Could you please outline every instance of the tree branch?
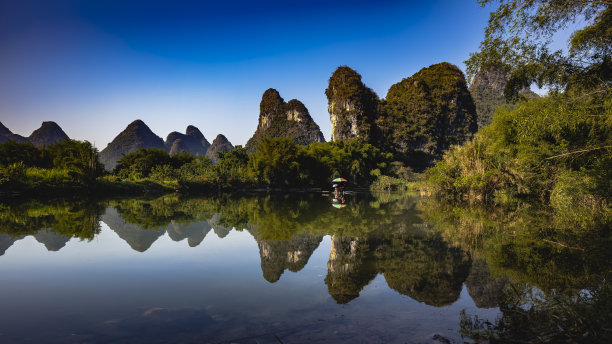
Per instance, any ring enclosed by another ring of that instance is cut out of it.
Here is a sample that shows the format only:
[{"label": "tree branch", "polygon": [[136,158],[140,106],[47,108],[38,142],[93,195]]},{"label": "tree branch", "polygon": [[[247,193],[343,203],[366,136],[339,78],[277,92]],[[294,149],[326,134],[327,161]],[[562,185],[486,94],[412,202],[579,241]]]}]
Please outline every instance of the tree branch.
[{"label": "tree branch", "polygon": [[601,149],[612,148],[612,146],[601,146],[603,147],[599,147],[584,149],[575,151],[562,154],[549,157],[544,159],[545,160],[547,160],[565,156],[569,155],[574,154],[592,151]]}]

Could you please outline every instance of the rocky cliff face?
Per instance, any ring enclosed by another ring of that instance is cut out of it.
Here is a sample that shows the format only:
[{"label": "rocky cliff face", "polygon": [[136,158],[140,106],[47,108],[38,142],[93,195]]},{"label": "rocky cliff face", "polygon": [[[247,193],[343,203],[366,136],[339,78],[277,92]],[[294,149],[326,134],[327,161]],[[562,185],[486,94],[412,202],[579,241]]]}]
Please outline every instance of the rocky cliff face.
[{"label": "rocky cliff face", "polygon": [[398,152],[407,155],[407,160],[413,159],[422,161],[426,164],[430,163],[433,159],[441,157],[442,153],[452,145],[461,143],[469,139],[477,129],[477,123],[476,110],[471,96],[467,88],[465,77],[460,69],[450,63],[441,63],[422,69],[411,77],[405,79],[391,86],[380,109],[381,113],[378,123],[384,135],[385,143]]},{"label": "rocky cliff face", "polygon": [[28,141],[39,147],[46,146],[52,144],[56,142],[65,140],[69,138],[65,132],[61,128],[57,123],[50,121],[46,121],[42,123],[40,128],[36,130],[28,137]]},{"label": "rocky cliff face", "polygon": [[352,69],[346,66],[342,66],[337,68],[329,80],[329,85],[325,92],[328,100],[328,107],[332,128],[332,141],[341,140],[355,137],[365,142],[374,143],[379,136],[375,122],[378,116],[377,108],[379,100],[377,95],[361,81],[361,75]]},{"label": "rocky cliff face", "polygon": [[186,152],[200,156],[205,156],[206,152],[210,146],[210,144],[206,139],[199,129],[191,125],[186,128],[186,133],[182,134],[177,132],[173,132],[168,135],[164,145],[171,156],[172,155],[182,152]]},{"label": "rocky cliff face", "polygon": [[[512,103],[508,103],[504,95],[504,90],[510,78],[511,73],[501,68],[494,68],[486,70],[481,70],[474,76],[469,88],[475,104],[478,117],[478,128],[490,124],[496,107],[508,104],[512,106]],[[530,97],[538,96],[528,88],[519,91],[519,95]]]},{"label": "rocky cliff face", "polygon": [[206,157],[212,160],[214,164],[219,163],[219,158],[217,157],[217,153],[223,151],[232,150],[234,147],[224,135],[220,134],[213,140],[213,142],[206,152]]},{"label": "rocky cliff face", "polygon": [[142,148],[151,148],[166,149],[163,140],[152,132],[148,126],[142,120],[135,120],[127,126],[125,130],[115,137],[112,142],[107,145],[108,146],[99,153],[100,161],[104,164],[106,169],[112,169],[116,166],[117,162],[123,155],[128,154]]},{"label": "rocky cliff face", "polygon": [[314,122],[307,109],[299,100],[293,99],[286,103],[277,90],[270,88],[264,92],[260,105],[260,111],[258,127],[252,138],[247,142],[246,146],[250,151],[254,151],[257,144],[262,138],[271,137],[287,137],[292,138],[295,143],[300,144],[307,145],[314,142],[324,142],[325,140],[319,126]]}]

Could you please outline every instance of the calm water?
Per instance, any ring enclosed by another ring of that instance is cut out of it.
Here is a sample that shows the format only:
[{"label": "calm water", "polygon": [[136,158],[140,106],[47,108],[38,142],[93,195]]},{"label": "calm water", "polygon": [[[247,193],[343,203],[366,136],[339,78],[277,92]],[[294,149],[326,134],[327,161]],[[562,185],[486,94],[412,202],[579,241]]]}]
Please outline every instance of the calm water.
[{"label": "calm water", "polygon": [[[610,270],[609,263],[551,243],[537,246],[537,257],[531,260],[532,236],[520,238],[500,234],[500,228],[486,220],[489,215],[475,214],[465,215],[410,196],[354,194],[342,209],[334,207],[330,196],[317,194],[259,195],[180,199],[177,195],[147,200],[132,199],[97,202],[33,202],[0,205],[0,343],[166,343],[220,343],[328,343],[441,343],[471,341],[460,334],[462,313],[493,321],[503,315],[500,306],[510,290],[564,293],[570,296],[597,285]],[[465,227],[477,228],[466,233]]]}]

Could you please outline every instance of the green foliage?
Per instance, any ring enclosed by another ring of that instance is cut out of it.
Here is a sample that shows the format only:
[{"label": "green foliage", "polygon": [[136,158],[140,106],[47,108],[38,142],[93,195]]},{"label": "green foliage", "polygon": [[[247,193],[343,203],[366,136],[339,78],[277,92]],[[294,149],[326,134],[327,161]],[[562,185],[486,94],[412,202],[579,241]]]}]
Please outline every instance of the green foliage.
[{"label": "green foliage", "polygon": [[388,174],[392,157],[392,153],[385,153],[371,144],[365,144],[356,139],[341,141],[331,143],[334,154],[333,156],[337,164],[328,166],[332,173],[337,173],[333,177],[347,176],[346,178],[358,185],[369,185],[379,175],[384,174]]},{"label": "green foliage", "polygon": [[0,145],[0,164],[5,166],[17,163],[21,163],[28,167],[50,167],[51,163],[49,158],[45,151],[35,146],[31,142],[21,143],[14,141],[8,141]]},{"label": "green foliage", "polygon": [[26,167],[23,162],[19,161],[20,162],[13,163],[7,166],[0,166],[0,185],[21,183],[25,182],[26,178]]},{"label": "green foliage", "polygon": [[370,190],[375,191],[406,191],[414,189],[414,184],[406,180],[385,175],[379,175],[370,187]]},{"label": "green foliage", "polygon": [[599,188],[596,177],[590,175],[584,170],[578,171],[564,170],[557,175],[557,180],[552,190],[550,198],[550,202],[557,215],[555,219],[560,226],[571,227],[585,230],[602,227],[612,222],[612,211],[607,207],[607,203]]},{"label": "green foliage", "polygon": [[[552,1],[536,0],[501,0],[499,6],[490,16],[484,39],[480,45],[480,51],[472,54],[466,62],[468,73],[471,77],[479,70],[502,66],[512,71],[510,79],[504,90],[508,99],[516,97],[518,91],[534,82],[540,86],[547,85],[557,89],[575,90],[596,89],[609,86],[612,79],[612,59],[611,55],[612,30],[610,30],[612,19],[612,9],[609,3],[602,1],[582,1],[564,0]],[[586,22],[586,26],[574,32],[567,52],[550,50],[551,39],[555,33],[568,27],[581,19]],[[495,0],[478,0],[483,7]]]},{"label": "green foliage", "polygon": [[90,143],[86,141],[82,142],[74,140],[62,140],[46,147],[46,149],[52,160],[53,168],[66,170],[72,179],[77,182],[84,185],[93,185],[98,177],[102,175],[104,171],[104,167],[99,161],[97,149],[93,147]]},{"label": "green foliage", "polygon": [[36,234],[38,231],[48,229],[53,233],[64,236],[68,239],[75,237],[81,239],[92,240],[100,231],[99,220],[105,207],[100,203],[81,201],[50,200],[43,203],[36,201],[32,201],[19,204],[0,204],[0,232],[8,234],[12,236],[18,236]]},{"label": "green foliage", "polygon": [[[519,103],[513,108],[499,108],[490,125],[482,129],[473,140],[461,146],[452,147],[440,162],[427,173],[430,187],[442,195],[464,198],[491,200],[493,195],[504,189],[507,194],[528,196],[548,202],[558,176],[574,171],[584,170],[596,187],[580,191],[588,194],[592,192],[595,199],[608,199],[610,194],[610,155],[612,124],[612,98],[608,96],[578,96],[565,94],[550,96]],[[580,192],[576,187],[573,192]]]},{"label": "green foliage", "polygon": [[0,145],[0,189],[11,191],[36,190],[72,187],[89,188],[93,187],[99,177],[103,174],[104,170],[98,159],[98,152],[90,143],[73,140],[63,140],[39,149],[30,143],[17,143],[10,141]]},{"label": "green foliage", "polygon": [[326,143],[316,143],[309,146],[305,152],[306,159],[305,166],[309,177],[320,185],[326,185],[332,178],[341,177],[347,178],[353,184],[365,186],[370,184],[378,175],[388,173],[390,168],[389,164],[392,156],[390,153],[384,153],[377,148],[370,144],[365,144],[355,138],[351,140],[337,141]]},{"label": "green foliage", "polygon": [[[123,178],[133,179],[146,178],[150,176],[155,169],[157,178],[167,178],[172,177],[174,172],[170,171],[172,169],[177,169],[184,165],[191,164],[197,157],[187,152],[182,152],[170,156],[164,149],[148,148],[143,148],[123,156],[118,162],[113,172]],[[165,173],[165,177],[161,176]]]},{"label": "green foliage", "polygon": [[132,178],[132,179],[148,177],[154,167],[161,165],[170,164],[170,156],[165,150],[153,148],[144,148],[123,156],[118,162],[113,172],[125,178]]},{"label": "green foliage", "polygon": [[307,147],[296,145],[286,138],[266,138],[260,142],[256,153],[250,156],[249,163],[249,170],[256,182],[271,186],[283,186],[302,187],[310,185],[315,186],[328,186],[332,179],[338,177],[348,178],[351,184],[368,186],[379,174],[389,172],[390,153],[383,153],[377,148],[370,144],[365,144],[356,139],[323,143],[314,143]]},{"label": "green foliage", "polygon": [[211,160],[206,158],[198,157],[190,162],[183,165],[178,169],[178,180],[185,181],[201,183],[207,183],[212,182],[215,178],[215,174],[212,162]]},{"label": "green foliage", "polygon": [[173,169],[170,165],[166,164],[162,165],[158,165],[152,168],[150,175],[150,178],[159,182],[165,182],[171,180],[176,180],[178,176],[177,174],[177,170]]},{"label": "green foliage", "polygon": [[300,149],[288,138],[264,138],[259,143],[257,147],[256,153],[251,156],[249,160],[249,168],[256,181],[269,185],[281,186],[298,185],[299,181],[298,177],[299,175],[301,155]]},{"label": "green foliage", "polygon": [[476,117],[476,111],[463,74],[457,67],[448,63],[441,63],[422,69],[411,77],[391,86],[384,101],[379,108],[381,115],[377,122],[381,129],[385,140],[386,147],[402,155],[404,159],[413,167],[421,168],[435,159],[441,157],[442,153],[454,144],[459,144],[470,138],[477,128]]},{"label": "green foliage", "polygon": [[223,185],[246,185],[250,180],[248,169],[249,156],[247,152],[247,149],[239,145],[232,150],[224,151],[218,153],[220,161],[215,167],[218,181]]}]

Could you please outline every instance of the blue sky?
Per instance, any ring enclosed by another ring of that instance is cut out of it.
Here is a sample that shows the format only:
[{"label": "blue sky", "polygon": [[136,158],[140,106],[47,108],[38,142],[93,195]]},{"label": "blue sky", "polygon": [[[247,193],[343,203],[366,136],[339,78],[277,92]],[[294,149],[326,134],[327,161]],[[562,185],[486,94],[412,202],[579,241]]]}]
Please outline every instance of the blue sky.
[{"label": "blue sky", "polygon": [[56,121],[71,138],[91,141],[101,150],[134,119],[142,119],[163,140],[172,131],[184,132],[187,125],[196,125],[210,141],[221,132],[234,144],[245,144],[256,129],[261,95],[269,87],[277,89],[286,101],[295,98],[303,101],[328,140],[331,131],[325,91],[329,77],[338,66],[347,65],[358,71],[366,84],[383,97],[391,85],[434,63],[447,61],[465,69],[463,62],[478,46],[491,9],[479,7],[475,0],[421,1],[180,1],[0,0],[0,121],[15,133],[27,136],[45,120]]}]

